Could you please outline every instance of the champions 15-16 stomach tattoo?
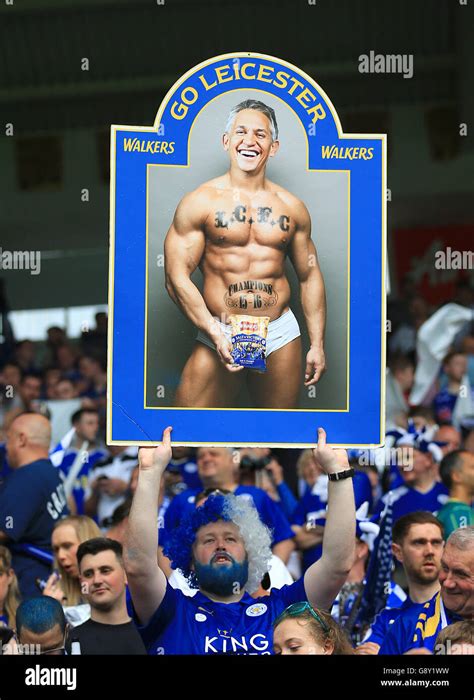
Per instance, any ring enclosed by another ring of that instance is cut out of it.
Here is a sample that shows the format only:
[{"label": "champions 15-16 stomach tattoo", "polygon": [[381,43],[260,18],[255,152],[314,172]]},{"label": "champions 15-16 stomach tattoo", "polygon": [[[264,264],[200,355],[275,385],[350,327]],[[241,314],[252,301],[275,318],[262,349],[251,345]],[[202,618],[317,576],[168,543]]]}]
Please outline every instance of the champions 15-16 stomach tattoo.
[{"label": "champions 15-16 stomach tattoo", "polygon": [[257,207],[257,218],[253,219],[251,215],[247,220],[246,213],[247,207],[239,203],[233,210],[230,217],[226,211],[219,210],[215,211],[215,218],[214,223],[217,228],[223,228],[227,229],[234,223],[247,223],[251,225],[254,223],[261,224],[268,224],[273,227],[278,225],[281,231],[288,232],[290,227],[290,217],[284,214],[280,215],[276,218],[272,217],[272,207]]},{"label": "champions 15-16 stomach tattoo", "polygon": [[245,280],[230,284],[224,298],[225,306],[230,309],[258,309],[271,307],[277,304],[278,298],[278,294],[274,289],[272,284],[256,280]]}]

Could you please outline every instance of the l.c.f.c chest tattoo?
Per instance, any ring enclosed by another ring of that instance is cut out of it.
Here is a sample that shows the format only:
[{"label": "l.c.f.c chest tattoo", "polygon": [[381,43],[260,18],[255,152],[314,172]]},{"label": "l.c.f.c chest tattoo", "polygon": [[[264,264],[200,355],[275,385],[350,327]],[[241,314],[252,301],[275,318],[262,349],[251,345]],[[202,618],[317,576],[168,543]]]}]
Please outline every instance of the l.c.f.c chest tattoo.
[{"label": "l.c.f.c chest tattoo", "polygon": [[257,280],[243,280],[230,284],[224,298],[225,306],[230,309],[257,309],[271,307],[277,304],[278,295],[271,283],[267,283]]},{"label": "l.c.f.c chest tattoo", "polygon": [[234,223],[263,224],[267,224],[273,227],[278,226],[281,231],[288,232],[290,227],[290,216],[285,214],[277,216],[273,216],[272,211],[272,207],[258,207],[257,210],[256,220],[251,216],[247,217],[247,206],[238,203],[230,214],[226,211],[220,210],[215,211],[215,216],[214,223],[216,228],[220,228],[229,229]]}]

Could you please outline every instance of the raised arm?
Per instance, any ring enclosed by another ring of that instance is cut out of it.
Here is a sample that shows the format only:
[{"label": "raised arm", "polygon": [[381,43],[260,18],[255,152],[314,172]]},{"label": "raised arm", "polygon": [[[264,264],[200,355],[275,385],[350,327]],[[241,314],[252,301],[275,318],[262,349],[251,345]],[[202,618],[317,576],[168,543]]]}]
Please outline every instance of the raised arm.
[{"label": "raised arm", "polygon": [[[306,570],[304,580],[305,590],[309,602],[315,607],[330,608],[345,581],[354,561],[355,549],[355,531],[356,525],[354,491],[351,477],[338,481],[328,481],[328,504],[323,541],[323,550],[321,558]],[[314,452],[315,458],[327,474],[345,471],[350,468],[345,450],[329,448],[326,444],[326,433],[321,427],[318,432],[318,445]]]},{"label": "raised arm", "polygon": [[143,447],[139,449],[139,475],[137,488],[133,500],[127,527],[124,550],[124,562],[129,586],[135,610],[142,624],[146,624],[160,605],[165,595],[167,583],[166,576],[157,564],[158,536],[157,518],[160,484],[162,475],[171,458],[171,446],[170,439],[171,427],[164,431],[162,444],[157,447]]},{"label": "raised arm", "polygon": [[199,290],[191,279],[191,275],[199,265],[205,249],[205,238],[204,227],[206,216],[206,208],[203,204],[203,194],[195,191],[186,195],[178,205],[172,224],[167,234],[164,247],[165,261],[166,288],[171,299],[176,303],[187,318],[199,329],[208,335],[214,343],[220,359],[229,371],[240,371],[242,367],[233,368],[233,361],[231,353],[231,344],[222,333],[215,319],[209,311]]},{"label": "raised arm", "polygon": [[305,386],[316,384],[325,369],[324,338],[326,315],[326,308],[325,287],[318,260],[316,249],[311,237],[311,219],[307,209],[303,203],[298,202],[298,222],[296,231],[290,245],[289,255],[296,272],[300,285],[300,297],[310,340],[310,349],[306,356],[305,379]]}]

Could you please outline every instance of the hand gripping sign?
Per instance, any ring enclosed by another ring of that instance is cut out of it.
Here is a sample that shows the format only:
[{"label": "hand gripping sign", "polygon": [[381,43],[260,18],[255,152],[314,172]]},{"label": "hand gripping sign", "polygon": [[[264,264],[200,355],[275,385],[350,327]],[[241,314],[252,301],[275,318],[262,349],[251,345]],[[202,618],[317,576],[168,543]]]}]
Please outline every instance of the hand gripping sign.
[{"label": "hand gripping sign", "polygon": [[348,446],[381,445],[384,433],[385,191],[386,136],[370,134],[344,134],[337,113],[324,91],[304,72],[280,59],[255,53],[232,53],[207,60],[182,76],[163,99],[153,127],[111,126],[111,192],[109,296],[108,441],[113,444],[158,443],[164,427],[172,424],[174,445],[259,445],[297,447],[315,444],[315,425],[324,425],[334,444]]}]

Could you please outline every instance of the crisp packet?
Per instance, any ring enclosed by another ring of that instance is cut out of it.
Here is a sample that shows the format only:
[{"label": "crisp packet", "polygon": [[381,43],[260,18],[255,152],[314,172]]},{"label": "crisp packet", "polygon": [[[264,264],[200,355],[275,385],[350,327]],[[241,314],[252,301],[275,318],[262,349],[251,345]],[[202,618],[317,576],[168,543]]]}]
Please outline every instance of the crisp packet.
[{"label": "crisp packet", "polygon": [[232,345],[232,355],[234,363],[252,369],[262,371],[266,371],[266,340],[270,318],[266,316],[261,317],[232,314],[228,316],[232,329],[231,341]]}]

